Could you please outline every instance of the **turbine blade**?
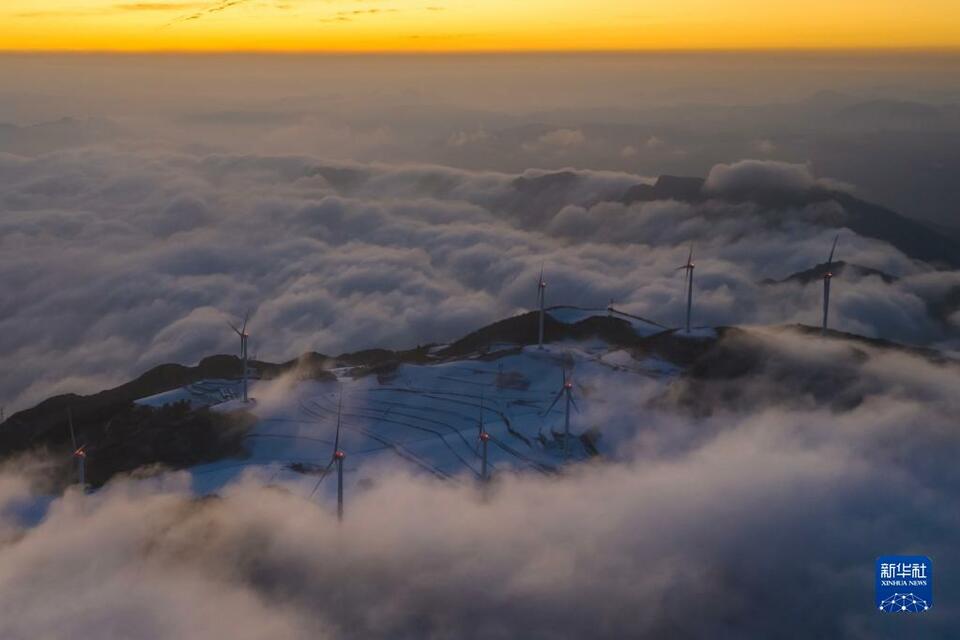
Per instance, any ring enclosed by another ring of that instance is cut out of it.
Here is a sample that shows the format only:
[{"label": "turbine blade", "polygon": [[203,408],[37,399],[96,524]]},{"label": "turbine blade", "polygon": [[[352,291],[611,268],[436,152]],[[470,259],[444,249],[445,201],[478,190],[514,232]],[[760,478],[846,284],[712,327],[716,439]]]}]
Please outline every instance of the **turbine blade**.
[{"label": "turbine blade", "polygon": [[687,263],[688,266],[692,264],[693,248],[694,250],[693,244],[691,244]]},{"label": "turbine blade", "polygon": [[77,442],[75,435],[72,416],[72,410],[68,407],[67,411],[68,419],[68,423],[72,444],[74,451],[77,451],[78,447]]},{"label": "turbine blade", "polygon": [[565,390],[564,388],[560,388],[562,389],[558,392],[553,401],[546,411],[541,415],[546,415],[552,410],[563,395]]},{"label": "turbine blade", "polygon": [[483,433],[484,429],[484,390],[481,386],[480,407],[480,415],[479,422],[480,432]]},{"label": "turbine blade", "polygon": [[245,335],[246,333],[246,329],[251,312],[248,310],[245,315],[244,318],[242,326],[242,330]]},{"label": "turbine blade", "polygon": [[237,328],[232,322],[228,321],[227,322],[228,326],[236,333],[241,336],[243,335],[243,334],[240,329]]},{"label": "turbine blade", "polygon": [[311,499],[315,493],[324,479],[329,475],[330,470],[335,462],[335,459],[331,460],[318,479],[314,487],[309,496]]},{"label": "turbine blade", "polygon": [[578,406],[571,392],[570,394],[570,398],[571,404],[578,414],[579,413],[580,413],[579,407]]},{"label": "turbine blade", "polygon": [[839,238],[839,233],[835,237],[829,257],[827,262],[828,266],[832,265],[834,258],[835,252]]},{"label": "turbine blade", "polygon": [[543,264],[542,262],[540,273],[538,277],[537,286],[537,307],[540,308],[544,306],[545,302],[545,289],[543,281]]}]

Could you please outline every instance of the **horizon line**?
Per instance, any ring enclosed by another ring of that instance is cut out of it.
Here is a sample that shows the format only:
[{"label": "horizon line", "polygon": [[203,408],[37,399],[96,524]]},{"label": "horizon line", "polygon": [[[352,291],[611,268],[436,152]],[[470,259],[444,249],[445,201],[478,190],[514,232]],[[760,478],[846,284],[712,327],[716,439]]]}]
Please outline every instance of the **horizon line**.
[{"label": "horizon line", "polygon": [[399,56],[477,56],[596,55],[677,55],[716,54],[740,55],[747,54],[802,54],[811,55],[848,54],[887,55],[960,55],[960,45],[927,47],[915,46],[839,47],[687,47],[584,49],[353,49],[182,49],[177,48],[117,49],[0,49],[0,56],[34,55],[39,56],[124,56],[232,56],[255,55],[285,57],[303,56],[356,57]]}]

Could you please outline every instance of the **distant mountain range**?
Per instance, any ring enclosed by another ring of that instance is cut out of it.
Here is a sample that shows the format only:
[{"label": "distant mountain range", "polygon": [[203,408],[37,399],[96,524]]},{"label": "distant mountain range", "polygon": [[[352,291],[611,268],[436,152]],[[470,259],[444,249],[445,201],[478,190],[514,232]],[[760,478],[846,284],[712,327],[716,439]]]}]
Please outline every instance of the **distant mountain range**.
[{"label": "distant mountain range", "polygon": [[[799,191],[756,188],[721,194],[711,192],[705,188],[706,180],[702,178],[663,175],[653,184],[636,184],[620,195],[609,198],[626,204],[670,200],[691,204],[701,204],[711,200],[738,204],[751,203],[759,205],[761,211],[774,211],[832,202],[840,206],[846,212],[842,219],[821,223],[850,229],[859,235],[887,242],[908,256],[939,268],[960,268],[960,230],[943,226],[933,227],[878,205],[860,199],[846,192],[820,187]],[[521,176],[514,180],[515,199],[502,204],[509,210],[522,211],[524,215],[541,218],[560,209],[564,204],[577,203],[574,196],[582,178],[574,171],[556,171],[537,176]]]},{"label": "distant mountain range", "polygon": [[960,268],[960,242],[957,238],[888,209],[862,200],[842,191],[814,188],[805,191],[788,193],[771,190],[749,190],[722,196],[706,192],[704,179],[692,177],[661,176],[654,185],[637,185],[629,189],[621,200],[626,203],[666,200],[674,200],[694,204],[716,199],[734,202],[754,202],[770,209],[780,209],[832,201],[842,206],[846,213],[843,225],[861,236],[881,240],[890,244],[908,256],[938,267]]}]

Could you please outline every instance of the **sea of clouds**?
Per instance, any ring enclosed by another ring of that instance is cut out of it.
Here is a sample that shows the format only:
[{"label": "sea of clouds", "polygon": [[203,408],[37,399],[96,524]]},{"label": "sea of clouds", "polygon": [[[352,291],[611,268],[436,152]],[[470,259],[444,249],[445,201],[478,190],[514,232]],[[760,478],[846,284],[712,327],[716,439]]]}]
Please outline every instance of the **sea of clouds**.
[{"label": "sea of clouds", "polygon": [[[694,418],[668,401],[651,411],[646,400],[660,392],[657,381],[607,380],[606,393],[622,400],[590,411],[586,422],[600,420],[622,443],[608,461],[574,467],[555,477],[501,474],[486,497],[466,478],[445,482],[388,468],[371,469],[367,488],[349,496],[346,519],[338,523],[329,497],[306,498],[252,475],[212,498],[196,499],[187,475],[115,480],[94,495],[46,496],[36,462],[9,463],[0,474],[0,636],[12,640],[43,638],[586,638],[948,638],[959,623],[956,534],[960,529],[956,464],[957,367],[902,352],[865,347],[852,359],[849,344],[788,333],[760,331],[756,336],[773,359],[788,362],[799,375],[841,363],[853,371],[846,391],[860,400],[840,410],[816,402],[786,381],[777,386],[761,374],[738,383],[755,390],[748,405],[729,408],[718,402],[709,416]],[[893,553],[929,555],[934,560],[936,604],[922,616],[880,614],[872,606],[874,557]],[[48,511],[41,523],[30,520],[39,500]]]},{"label": "sea of clouds", "polygon": [[[619,202],[627,188],[651,179],[627,173],[575,170],[572,178],[547,184],[542,170],[516,174],[470,171],[432,165],[337,163],[310,156],[197,153],[87,148],[28,157],[0,153],[0,266],[6,291],[0,306],[0,352],[17,365],[0,371],[0,391],[8,408],[24,408],[57,392],[87,393],[120,383],[161,362],[193,363],[209,354],[236,350],[226,322],[251,311],[251,353],[276,362],[313,350],[332,355],[369,347],[404,348],[453,340],[483,325],[534,306],[536,276],[542,264],[548,281],[548,303],[604,308],[613,299],[617,307],[677,327],[683,314],[683,284],[677,269],[693,244],[697,263],[695,325],[819,323],[820,283],[760,286],[765,278],[781,279],[826,261],[837,223],[842,230],[843,210],[831,203],[769,211],[752,204],[728,204],[718,198],[699,205],[662,201],[626,205]],[[834,284],[832,326],[842,330],[917,344],[955,346],[957,319],[945,326],[929,316],[927,304],[960,282],[959,272],[935,271],[883,243],[842,231],[838,258],[898,276],[892,285],[875,276],[838,278]],[[749,161],[715,166],[706,187],[715,196],[746,182],[787,190],[822,184],[806,166],[769,161]]]},{"label": "sea of clouds", "polygon": [[[608,403],[591,403],[583,424],[603,426],[606,459],[550,477],[501,474],[486,498],[468,481],[446,483],[385,467],[368,469],[373,483],[349,498],[346,520],[338,523],[326,495],[311,501],[252,474],[217,497],[196,499],[186,475],[116,479],[94,495],[52,494],[49,459],[10,460],[0,471],[0,639],[509,638],[952,638],[960,623],[958,582],[957,368],[918,355],[761,328],[819,321],[821,283],[761,286],[824,262],[839,227],[839,259],[898,276],[893,283],[848,272],[833,280],[832,326],[860,334],[955,351],[960,317],[934,320],[927,306],[960,282],[960,272],[934,270],[887,245],[843,229],[844,210],[831,203],[774,209],[722,200],[727,193],[838,188],[879,193],[905,213],[950,222],[950,167],[957,166],[954,123],[836,120],[848,106],[879,99],[928,100],[953,113],[957,63],[741,59],[710,56],[675,61],[522,57],[472,61],[262,60],[19,57],[0,60],[3,83],[0,135],[0,403],[9,415],[56,393],[100,391],[164,362],[194,363],[208,354],[237,351],[227,323],[250,311],[251,354],[266,360],[443,342],[534,305],[537,273],[544,267],[548,303],[620,308],[677,327],[684,317],[681,266],[693,244],[696,263],[694,325],[748,325],[771,356],[764,370],[737,380],[679,380],[665,393],[661,381],[619,376],[577,383],[603,385]],[[935,563],[935,607],[920,617],[881,615],[873,607],[873,560],[894,553],[930,555]],[[671,201],[622,204],[623,192],[662,173],[705,176],[712,200],[694,205]],[[568,165],[566,179],[547,175]]]}]

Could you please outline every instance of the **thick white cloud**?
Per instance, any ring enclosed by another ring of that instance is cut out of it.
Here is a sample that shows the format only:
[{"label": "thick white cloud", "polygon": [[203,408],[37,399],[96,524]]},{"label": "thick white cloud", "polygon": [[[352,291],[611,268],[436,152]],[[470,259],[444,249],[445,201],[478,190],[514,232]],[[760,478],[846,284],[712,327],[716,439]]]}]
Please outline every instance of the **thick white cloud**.
[{"label": "thick white cloud", "polygon": [[[612,297],[621,306],[670,325],[680,322],[682,285],[674,270],[693,241],[698,259],[695,321],[699,324],[817,322],[818,286],[758,287],[760,279],[784,277],[823,261],[833,233],[817,224],[842,219],[843,211],[830,204],[785,210],[771,217],[752,204],[649,202],[627,206],[616,202],[628,188],[647,179],[624,173],[577,171],[551,174],[533,170],[516,175],[420,165],[369,165],[331,162],[304,156],[210,155],[87,149],[34,157],[0,156],[0,264],[7,293],[0,317],[0,350],[16,365],[0,372],[0,385],[8,406],[20,408],[58,391],[92,392],[165,361],[195,362],[208,353],[236,350],[224,320],[253,310],[251,350],[263,359],[288,359],[310,349],[332,354],[370,347],[404,347],[455,339],[472,329],[532,306],[530,281],[543,261],[550,281],[549,303],[605,306]],[[928,316],[923,301],[945,289],[934,277],[888,246],[847,233],[842,248],[842,258],[908,277],[891,287],[874,278],[835,282],[835,327],[925,344],[947,339]]]},{"label": "thick white cloud", "polygon": [[776,192],[801,193],[817,187],[832,189],[840,187],[850,188],[835,181],[815,178],[808,165],[766,160],[743,160],[732,164],[719,164],[713,167],[707,178],[705,187],[708,192],[723,195],[731,195],[754,192]]},{"label": "thick white cloud", "polygon": [[[429,638],[609,638],[714,637],[721,631],[733,637],[873,638],[918,622],[878,616],[872,607],[873,561],[880,554],[918,552],[934,557],[938,570],[938,604],[924,617],[921,637],[943,637],[959,623],[948,568],[958,560],[954,541],[960,525],[956,508],[955,431],[957,369],[901,353],[864,348],[856,358],[844,342],[762,331],[754,334],[772,361],[785,362],[795,375],[777,382],[764,373],[736,383],[753,389],[746,406],[714,405],[710,418],[686,418],[669,402],[656,412],[644,406],[660,386],[611,375],[606,393],[622,398],[585,416],[622,444],[607,463],[581,465],[560,476],[502,475],[485,501],[469,482],[443,482],[384,468],[367,469],[370,487],[348,497],[346,521],[339,525],[326,497],[313,502],[251,476],[216,499],[193,500],[184,477],[117,481],[91,497],[72,492],[54,501],[42,523],[26,528],[16,514],[34,499],[23,473],[0,472],[0,638],[76,638],[79,629],[97,629],[97,637],[130,639],[304,637]],[[861,400],[843,410],[824,408],[790,388],[806,376],[836,366],[849,374],[847,391]]]}]

